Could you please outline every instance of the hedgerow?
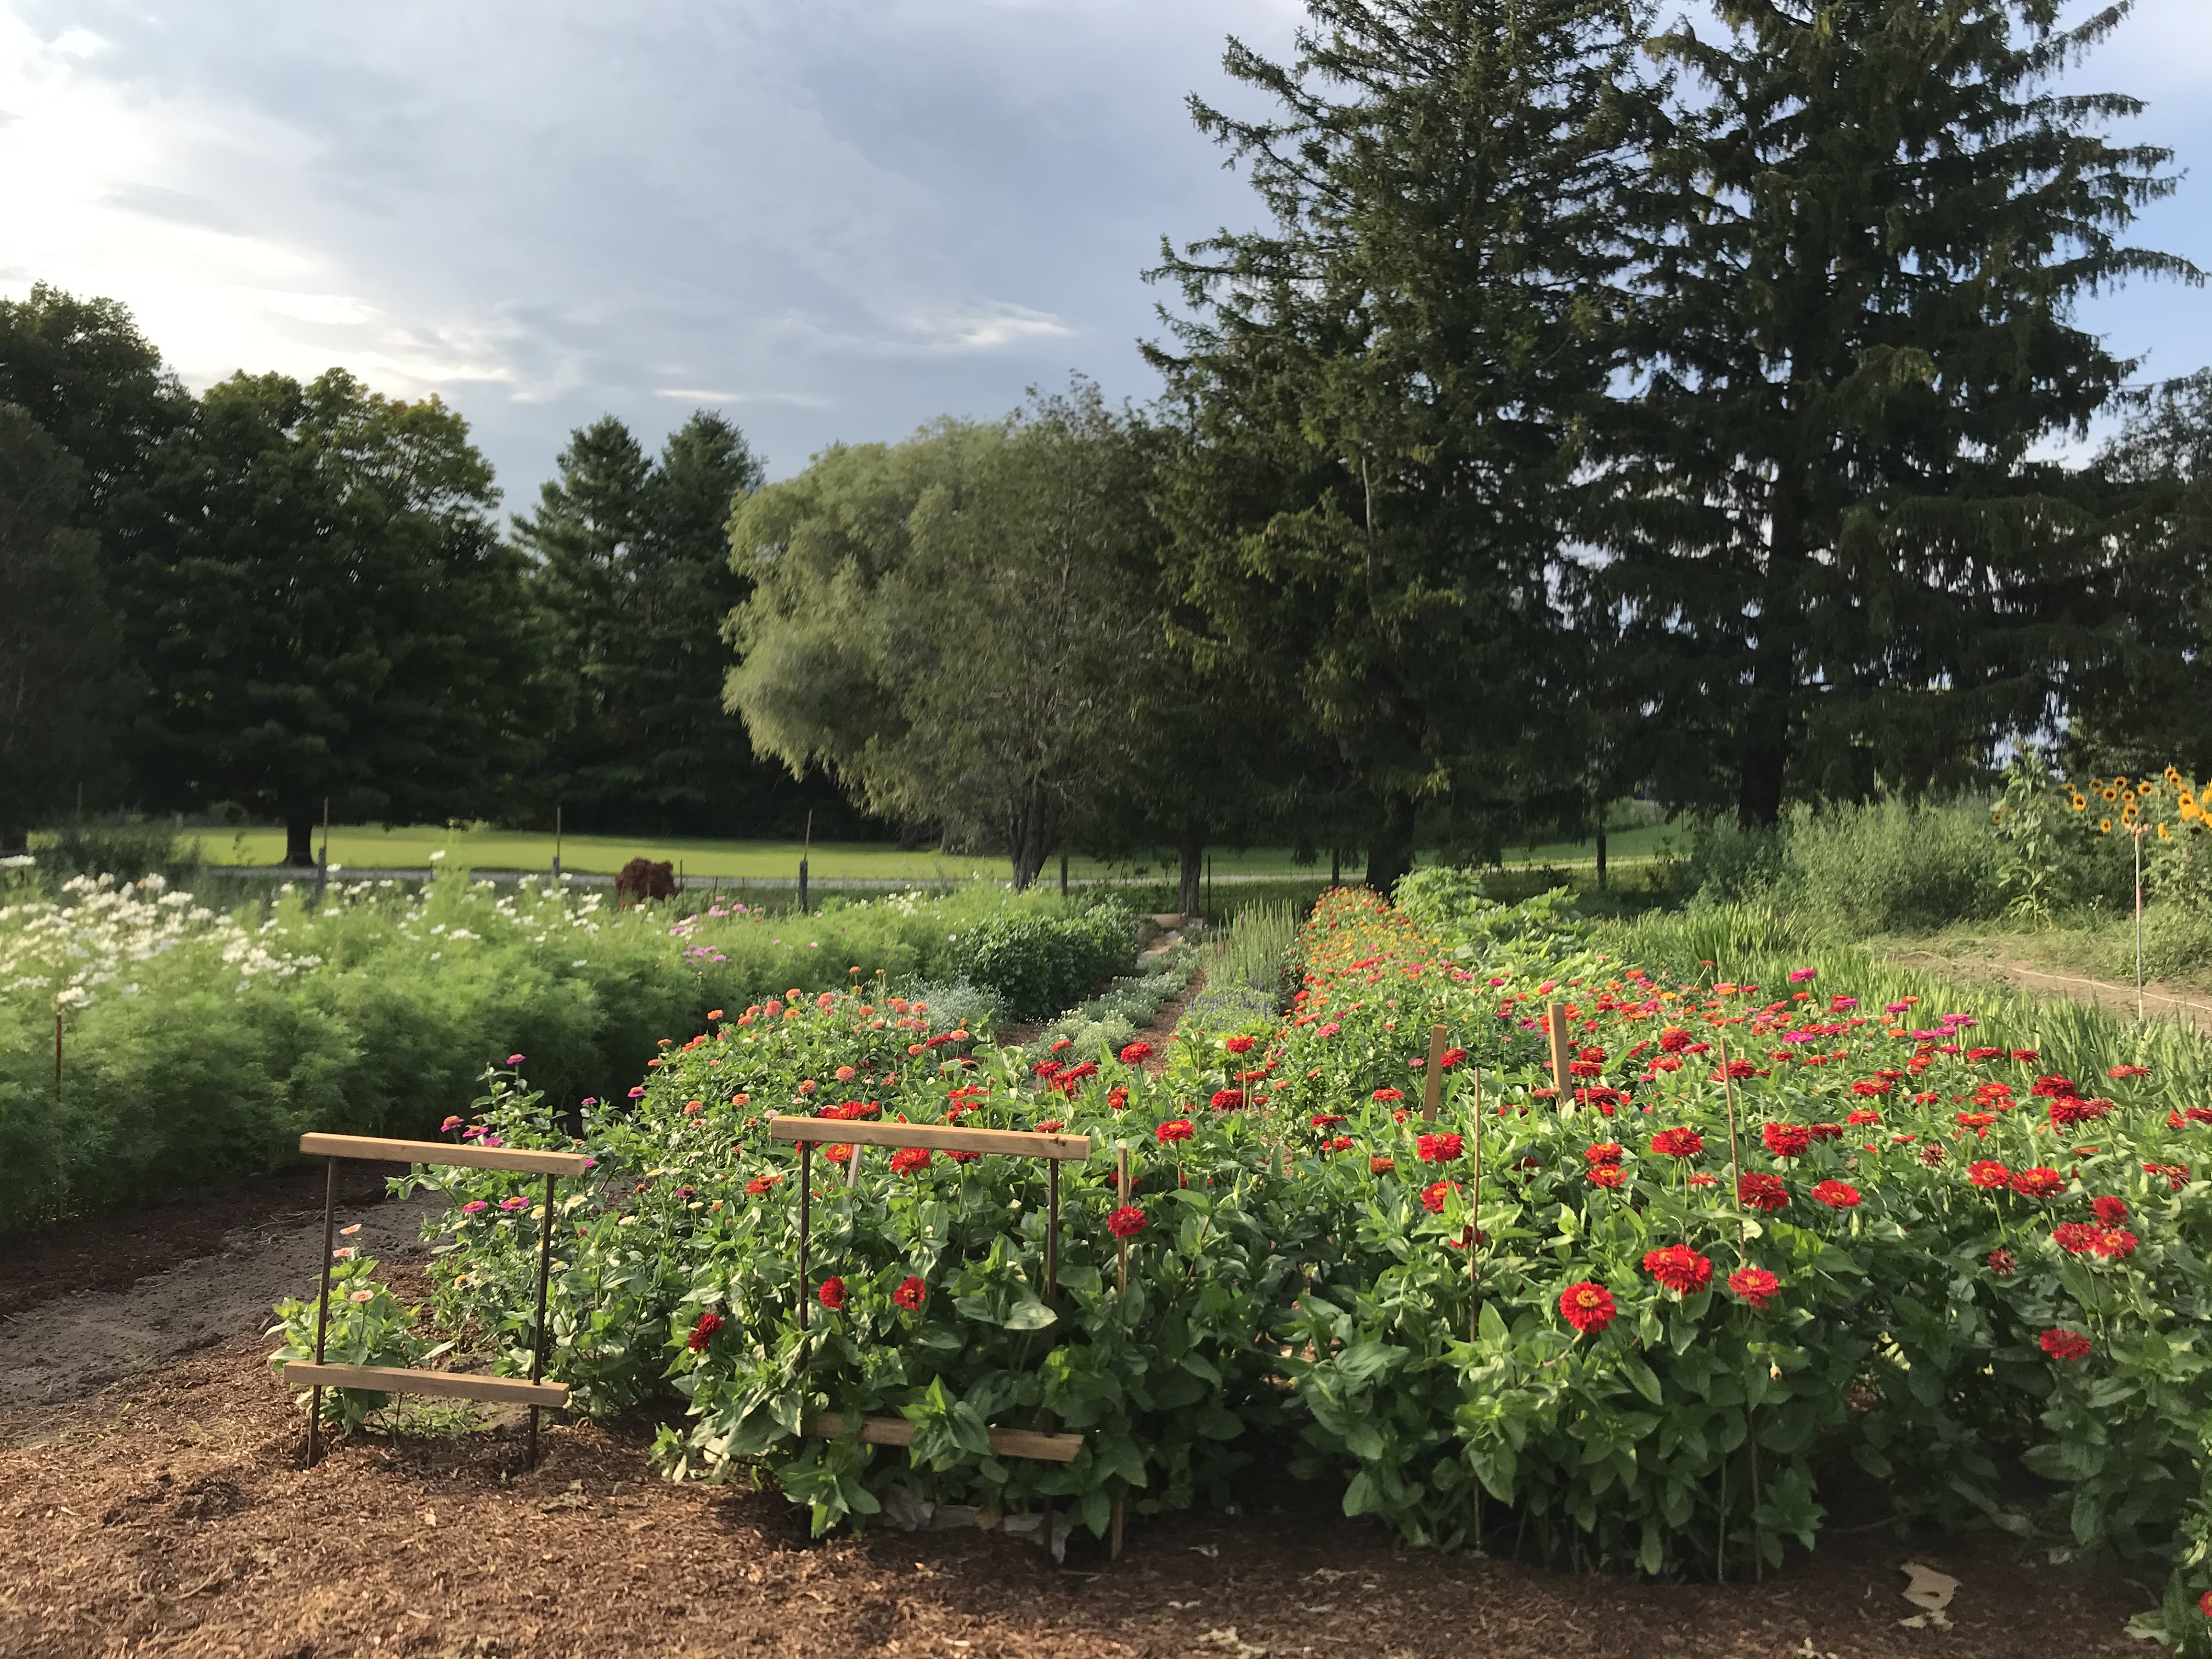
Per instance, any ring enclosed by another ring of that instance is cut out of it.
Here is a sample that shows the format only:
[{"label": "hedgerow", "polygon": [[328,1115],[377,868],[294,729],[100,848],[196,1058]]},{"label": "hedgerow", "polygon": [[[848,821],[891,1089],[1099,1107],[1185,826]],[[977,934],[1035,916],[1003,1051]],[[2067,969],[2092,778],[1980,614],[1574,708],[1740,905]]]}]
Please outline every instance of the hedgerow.
[{"label": "hedgerow", "polygon": [[[2172,1559],[2166,1626],[2190,1643],[2212,1524],[2200,1471],[2212,1396],[2199,1330],[2211,1229],[2200,1068],[2168,1077],[2107,1023],[2101,1053],[2040,1042],[2018,1006],[1991,1001],[1982,1017],[1914,993],[1876,1001],[1810,961],[1763,985],[1623,964],[1551,918],[1441,933],[1364,895],[1326,898],[1302,933],[1300,985],[1287,1015],[1182,1036],[1158,1079],[1132,1062],[1021,1064],[915,1006],[849,992],[757,1004],[667,1049],[631,1098],[593,1109],[582,1138],[602,1180],[567,1200],[555,1277],[555,1365],[592,1412],[673,1393],[685,1411],[659,1450],[678,1476],[763,1468],[823,1527],[874,1513],[887,1486],[1011,1511],[1057,1499],[1100,1528],[1117,1498],[1141,1514],[1212,1493],[1267,1436],[1292,1438],[1299,1468],[1416,1544],[1513,1547],[1559,1564],[1721,1576],[1817,1540],[1826,1485],[1852,1462],[1885,1485],[1900,1518],[2057,1535]],[[766,1124],[791,1111],[1083,1132],[1096,1155],[1063,1174],[1061,1274],[1041,1283],[1043,1173],[1027,1161],[862,1153],[817,1160],[811,1277],[797,1278],[795,1163]],[[532,1231],[497,1207],[520,1184],[455,1170],[440,1295],[445,1316],[503,1333],[516,1365]],[[502,1076],[467,1132],[568,1144],[520,1079]],[[994,1458],[982,1430],[1036,1425],[1046,1415],[1090,1438],[1068,1465]],[[819,1411],[904,1415],[918,1426],[912,1453],[797,1433]],[[1431,1024],[1448,1029],[1438,1121],[1418,1114]],[[1567,1097],[1549,1080],[1548,1008],[1571,1023]],[[1132,1155],[1139,1188],[1117,1224],[1110,1152]],[[1121,1233],[1131,1245],[1127,1297],[1113,1273]]]}]

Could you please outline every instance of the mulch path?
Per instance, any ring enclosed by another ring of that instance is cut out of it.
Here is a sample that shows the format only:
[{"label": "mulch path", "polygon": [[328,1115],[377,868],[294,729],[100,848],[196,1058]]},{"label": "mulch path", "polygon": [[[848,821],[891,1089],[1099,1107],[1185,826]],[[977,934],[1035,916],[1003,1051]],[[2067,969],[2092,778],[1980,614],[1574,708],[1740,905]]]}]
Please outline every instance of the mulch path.
[{"label": "mulch path", "polygon": [[[268,1227],[295,1225],[319,1216],[325,1199],[325,1165],[319,1164],[265,1174],[220,1191],[187,1195],[86,1219],[61,1223],[21,1237],[0,1240],[0,1318],[18,1315],[52,1297],[90,1291],[116,1290],[191,1259],[216,1254],[235,1235]],[[342,1207],[381,1201],[388,1176],[405,1174],[404,1166],[346,1161],[338,1164],[337,1200]]]},{"label": "mulch path", "polygon": [[[1528,1565],[1401,1550],[1377,1525],[1342,1518],[1327,1492],[1283,1478],[1279,1455],[1256,1456],[1235,1515],[1203,1510],[1133,1523],[1121,1562],[1079,1534],[1060,1568],[1034,1546],[994,1534],[879,1532],[810,1541],[801,1513],[774,1492],[668,1486],[647,1467],[650,1422],[551,1426],[539,1469],[522,1470],[519,1426],[397,1442],[374,1434],[340,1443],[316,1469],[303,1468],[301,1418],[265,1368],[263,1342],[245,1340],[75,1403],[0,1415],[0,1651],[11,1658],[139,1655],[523,1655],[1054,1656],[1055,1659],[1328,1655],[1501,1659],[2085,1659],[2148,1651],[2120,1633],[2126,1617],[2154,1599],[2109,1568],[2058,1567],[1992,1535],[1913,1550],[1877,1533],[1836,1534],[1763,1585],[1690,1586],[1554,1574]],[[1899,1564],[1911,1558],[1959,1577],[1950,1630],[1906,1630]]]}]

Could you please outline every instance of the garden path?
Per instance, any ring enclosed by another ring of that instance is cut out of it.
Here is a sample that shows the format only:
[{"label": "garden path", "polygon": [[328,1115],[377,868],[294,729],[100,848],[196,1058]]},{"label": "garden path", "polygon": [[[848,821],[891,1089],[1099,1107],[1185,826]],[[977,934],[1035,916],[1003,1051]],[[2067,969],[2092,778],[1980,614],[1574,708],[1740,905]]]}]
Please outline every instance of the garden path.
[{"label": "garden path", "polygon": [[[2137,994],[2133,984],[2115,982],[2001,956],[1915,949],[1891,952],[1888,959],[1900,967],[1937,970],[1963,979],[1999,982],[2034,995],[2067,999],[2124,1018],[2134,1014]],[[2212,1000],[2185,985],[2172,985],[2154,981],[2146,982],[2141,998],[2147,1018],[2180,1018],[2201,1031],[2212,1032]]]}]

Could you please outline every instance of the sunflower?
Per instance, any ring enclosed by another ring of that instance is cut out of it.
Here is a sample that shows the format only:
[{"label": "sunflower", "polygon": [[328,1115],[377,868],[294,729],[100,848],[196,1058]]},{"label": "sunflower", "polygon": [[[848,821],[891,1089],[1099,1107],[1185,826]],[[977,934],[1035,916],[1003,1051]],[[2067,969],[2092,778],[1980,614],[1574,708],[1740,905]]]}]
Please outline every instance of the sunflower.
[{"label": "sunflower", "polygon": [[2108,817],[2100,818],[2098,828],[2100,835],[2110,835],[2112,826],[2112,820]]},{"label": "sunflower", "polygon": [[2112,802],[2119,799],[2119,790],[2116,786],[2107,785],[2101,792],[2102,799],[2107,802]]},{"label": "sunflower", "polygon": [[2087,804],[2086,798],[2077,791],[2071,795],[2070,801],[2072,810],[2078,813],[2085,811]]}]

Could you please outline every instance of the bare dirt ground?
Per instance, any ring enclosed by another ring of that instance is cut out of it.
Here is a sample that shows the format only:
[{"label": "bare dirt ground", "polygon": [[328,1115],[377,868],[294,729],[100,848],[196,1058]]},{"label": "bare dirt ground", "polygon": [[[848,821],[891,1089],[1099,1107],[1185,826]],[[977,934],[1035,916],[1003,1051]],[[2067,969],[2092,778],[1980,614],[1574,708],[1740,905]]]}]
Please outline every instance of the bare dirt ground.
[{"label": "bare dirt ground", "polygon": [[[1889,959],[1902,967],[1937,969],[1966,981],[2002,984],[2039,997],[2069,999],[2122,1018],[2133,1018],[2138,1006],[2134,984],[2100,979],[2055,964],[2038,963],[1995,951],[1964,947],[1954,950],[1907,949],[1891,951]],[[2141,1008],[2146,1018],[2182,1019],[2202,1031],[2212,1032],[2212,997],[2194,985],[2152,981],[2144,984]]]}]

